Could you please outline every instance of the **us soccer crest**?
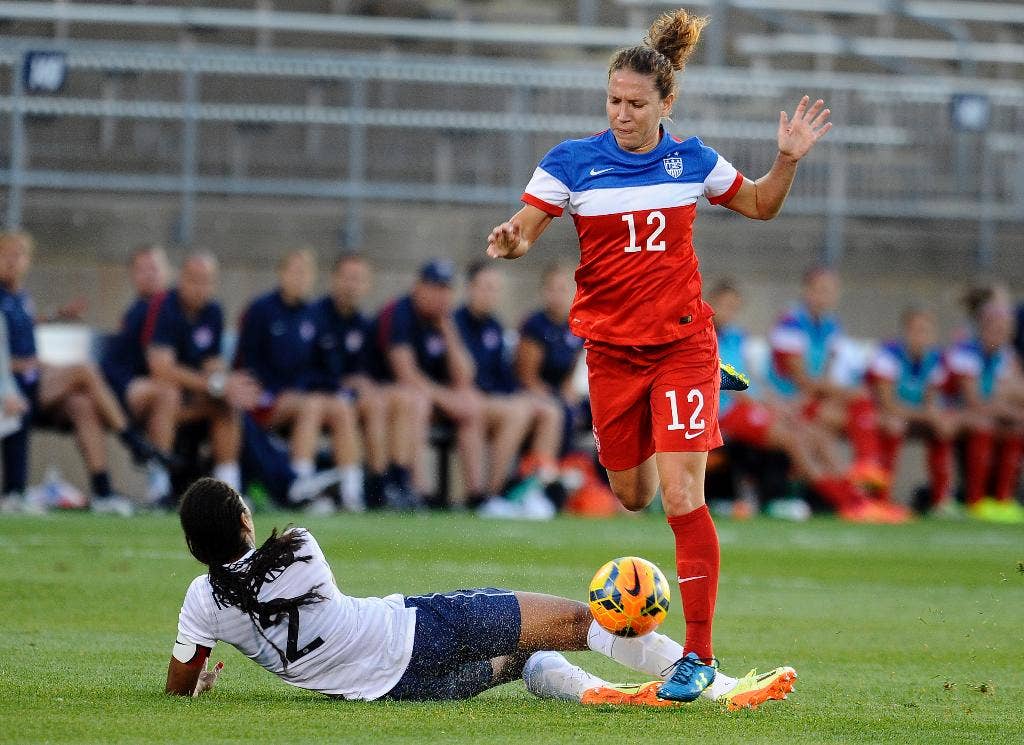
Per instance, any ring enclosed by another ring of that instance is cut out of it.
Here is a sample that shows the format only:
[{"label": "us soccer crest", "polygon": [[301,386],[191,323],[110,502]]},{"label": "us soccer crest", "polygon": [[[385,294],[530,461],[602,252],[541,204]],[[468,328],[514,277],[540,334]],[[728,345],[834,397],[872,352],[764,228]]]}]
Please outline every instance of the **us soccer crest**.
[{"label": "us soccer crest", "polygon": [[663,161],[666,172],[673,178],[677,178],[683,173],[683,162],[681,157],[673,156],[664,159]]}]

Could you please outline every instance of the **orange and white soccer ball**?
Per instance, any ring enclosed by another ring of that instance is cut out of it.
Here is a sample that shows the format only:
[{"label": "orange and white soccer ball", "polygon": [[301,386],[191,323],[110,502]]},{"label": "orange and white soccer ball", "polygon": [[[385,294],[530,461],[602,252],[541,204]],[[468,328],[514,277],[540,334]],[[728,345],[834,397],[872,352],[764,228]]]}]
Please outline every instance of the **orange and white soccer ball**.
[{"label": "orange and white soccer ball", "polygon": [[656,565],[640,557],[626,556],[609,561],[598,570],[590,584],[589,593],[589,605],[595,620],[605,629],[619,636],[632,637],[646,634],[654,630],[664,619],[667,614],[670,602],[670,587],[664,575]]}]

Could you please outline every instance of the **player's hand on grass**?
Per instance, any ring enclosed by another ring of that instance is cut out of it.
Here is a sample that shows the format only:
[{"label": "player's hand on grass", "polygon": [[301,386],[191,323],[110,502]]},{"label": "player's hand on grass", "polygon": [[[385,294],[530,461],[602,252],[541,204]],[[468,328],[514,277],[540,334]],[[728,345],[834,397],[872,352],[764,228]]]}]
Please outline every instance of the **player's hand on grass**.
[{"label": "player's hand on grass", "polygon": [[200,675],[193,693],[193,698],[197,697],[203,693],[212,689],[215,685],[224,667],[224,663],[221,661],[215,665],[213,669],[205,669]]},{"label": "player's hand on grass", "polygon": [[488,236],[487,254],[493,258],[515,258],[520,255],[521,233],[519,226],[511,221],[507,221],[495,227]]},{"label": "player's hand on grass", "polygon": [[805,95],[798,104],[791,119],[785,111],[781,111],[778,132],[778,147],[781,154],[795,161],[799,160],[809,152],[817,141],[823,137],[833,126],[828,120],[831,111],[824,107],[824,100],[818,99],[808,109],[809,97]]}]

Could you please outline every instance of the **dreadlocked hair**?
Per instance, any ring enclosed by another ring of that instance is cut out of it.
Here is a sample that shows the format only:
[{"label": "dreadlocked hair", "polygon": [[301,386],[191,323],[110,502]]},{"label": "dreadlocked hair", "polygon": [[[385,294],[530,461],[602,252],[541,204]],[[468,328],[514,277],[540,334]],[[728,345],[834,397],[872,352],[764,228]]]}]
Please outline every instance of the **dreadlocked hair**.
[{"label": "dreadlocked hair", "polygon": [[655,86],[663,100],[676,92],[675,72],[684,69],[686,62],[693,52],[703,29],[709,22],[710,18],[690,15],[684,8],[659,16],[651,25],[641,45],[620,50],[614,54],[610,62],[608,72],[609,78],[616,70],[627,69],[639,74],[653,76]]},{"label": "dreadlocked hair", "polygon": [[248,552],[249,546],[241,535],[241,518],[247,509],[239,494],[227,484],[211,478],[203,478],[191,485],[182,498],[179,516],[189,550],[196,559],[207,566],[214,599],[219,608],[236,607],[248,615],[257,631],[268,641],[278,654],[284,667],[288,666],[287,654],[267,637],[263,630],[299,608],[326,599],[318,592],[319,584],[300,596],[259,602],[259,593],[265,583],[273,581],[288,567],[297,562],[309,562],[313,556],[296,556],[306,537],[305,530],[295,529],[279,532],[275,528],[265,542],[244,559],[227,563]]}]

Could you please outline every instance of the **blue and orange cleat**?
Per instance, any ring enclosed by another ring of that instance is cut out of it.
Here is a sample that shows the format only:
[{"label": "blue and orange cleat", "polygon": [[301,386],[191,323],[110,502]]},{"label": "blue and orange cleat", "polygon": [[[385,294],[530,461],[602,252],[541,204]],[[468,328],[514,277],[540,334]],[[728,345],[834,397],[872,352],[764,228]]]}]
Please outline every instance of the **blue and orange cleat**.
[{"label": "blue and orange cleat", "polygon": [[749,388],[750,382],[749,378],[744,374],[737,370],[731,365],[720,360],[720,389],[724,391],[743,391]]},{"label": "blue and orange cleat", "polygon": [[691,702],[697,699],[700,695],[714,680],[718,664],[716,659],[706,660],[699,657],[696,653],[691,651],[676,662],[672,674],[660,688],[657,692],[657,698],[680,702]]}]

